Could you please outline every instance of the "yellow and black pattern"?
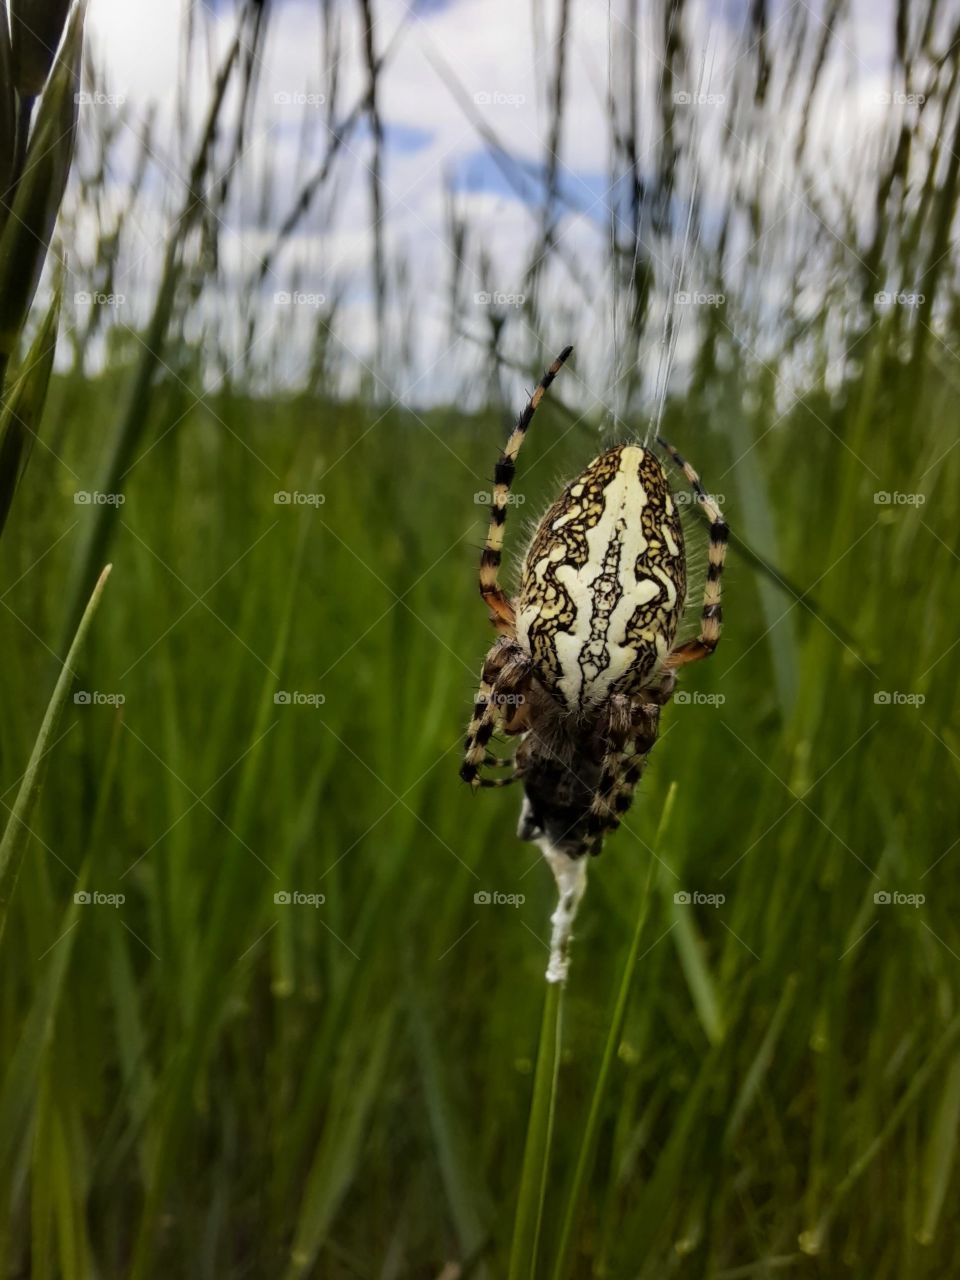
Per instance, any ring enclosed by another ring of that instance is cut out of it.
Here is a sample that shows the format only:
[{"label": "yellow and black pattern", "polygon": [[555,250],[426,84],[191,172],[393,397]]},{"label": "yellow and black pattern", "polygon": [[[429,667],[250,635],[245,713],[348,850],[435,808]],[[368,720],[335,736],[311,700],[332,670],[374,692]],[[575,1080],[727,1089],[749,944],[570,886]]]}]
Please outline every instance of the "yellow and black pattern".
[{"label": "yellow and black pattern", "polygon": [[686,564],[682,525],[662,466],[652,453],[643,449],[638,469],[640,482],[647,499],[639,513],[645,546],[633,565],[634,583],[656,582],[658,586],[657,594],[638,605],[626,628],[626,642],[637,649],[639,656],[635,671],[616,684],[617,689],[628,692],[638,687],[638,682],[650,675],[672,645],[686,598]]},{"label": "yellow and black pattern", "polygon": [[[474,788],[523,783],[524,799],[518,835],[573,858],[600,853],[605,836],[617,827],[628,808],[658,734],[660,711],[672,698],[679,668],[713,653],[721,631],[721,583],[728,529],[716,503],[704,490],[694,469],[665,441],[658,441],[685,475],[710,520],[709,557],[698,638],[675,644],[687,586],[685,551],[679,515],[661,461],[647,449],[627,444],[603,452],[567,487],[539,523],[524,561],[518,598],[509,599],[498,582],[507,505],[519,447],[542,396],[569,355],[568,346],[543,375],[496,464],[489,530],[481,559],[480,590],[499,634],[485,661],[465,745],[461,777]],[[494,734],[516,737],[520,743],[511,760],[489,750]],[[484,771],[514,765],[508,775],[490,779]]]},{"label": "yellow and black pattern", "polygon": [[569,485],[541,520],[525,558],[517,605],[519,615],[534,615],[527,632],[532,662],[540,680],[549,688],[557,688],[563,672],[555,641],[558,631],[571,631],[578,614],[578,605],[573,593],[560,577],[570,567],[580,571],[589,564],[588,532],[598,524],[604,513],[606,488],[619,469],[619,450],[611,450],[595,459],[581,476]]},{"label": "yellow and black pattern", "polygon": [[[666,657],[673,642],[685,598],[686,576],[682,528],[662,466],[651,452],[628,444],[604,452],[571,484],[543,517],[525,559],[517,608],[521,637],[527,644],[536,674],[571,710],[584,711],[613,692],[629,692],[640,687]],[[580,667],[577,679],[570,679],[571,663]]]},{"label": "yellow and black pattern", "polygon": [[490,519],[487,535],[481,558],[479,586],[481,595],[491,610],[491,619],[502,634],[510,634],[514,619],[513,605],[500,586],[498,581],[509,496],[515,473],[516,459],[531,421],[542,398],[573,349],[567,346],[544,373],[517,422],[495,467]]},{"label": "yellow and black pattern", "polygon": [[671,444],[659,436],[657,441],[668,453],[675,464],[683,473],[710,521],[707,572],[704,588],[700,635],[672,652],[667,662],[672,668],[710,656],[718,644],[722,628],[721,582],[729,533],[727,525],[715,500],[704,490],[699,475]]}]

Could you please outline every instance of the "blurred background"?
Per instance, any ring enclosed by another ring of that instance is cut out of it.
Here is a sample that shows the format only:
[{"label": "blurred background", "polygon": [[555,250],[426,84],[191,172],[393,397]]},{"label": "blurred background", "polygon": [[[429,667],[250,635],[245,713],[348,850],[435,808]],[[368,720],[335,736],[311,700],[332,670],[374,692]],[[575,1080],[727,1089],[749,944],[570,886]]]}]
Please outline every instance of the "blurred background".
[{"label": "blurred background", "polygon": [[[65,1],[8,4],[2,31],[5,189],[0,268],[6,402],[0,574],[0,789],[12,858],[0,857],[0,1255],[10,1277],[506,1277],[544,997],[553,880],[535,849],[514,838],[520,798],[511,789],[472,796],[456,777],[481,659],[492,638],[475,586],[496,451],[542,369],[568,341],[576,350],[530,430],[507,524],[508,569],[558,485],[611,443],[664,433],[695,464],[731,524],[723,640],[714,660],[686,671],[630,816],[589,871],[563,1020],[537,1277],[944,1277],[955,1268],[960,1059],[957,617],[960,295],[955,244],[960,173],[960,8],[943,0],[690,3],[686,0],[270,0],[142,6],[90,0],[83,33]],[[114,566],[55,724],[40,727],[85,603],[104,564]],[[707,533],[688,509],[694,630]],[[47,776],[37,803],[12,819],[32,752]],[[42,54],[31,81],[26,31]]]}]

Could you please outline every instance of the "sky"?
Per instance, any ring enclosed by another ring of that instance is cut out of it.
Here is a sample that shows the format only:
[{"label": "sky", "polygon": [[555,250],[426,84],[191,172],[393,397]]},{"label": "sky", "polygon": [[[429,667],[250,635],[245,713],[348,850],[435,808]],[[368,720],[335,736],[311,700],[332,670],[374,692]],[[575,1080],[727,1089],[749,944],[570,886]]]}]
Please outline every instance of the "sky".
[{"label": "sky", "polygon": [[[477,356],[461,343],[450,352],[449,281],[458,272],[463,287],[461,326],[485,340],[490,322],[483,294],[499,293],[519,350],[556,345],[553,334],[524,332],[518,297],[540,229],[537,175],[543,172],[559,3],[506,0],[374,0],[376,51],[391,50],[381,84],[381,111],[385,127],[384,232],[390,264],[405,264],[416,317],[416,348],[406,370],[412,396],[441,399]],[[330,145],[327,110],[335,78],[340,118],[363,97],[365,83],[356,3],[335,5],[342,43],[335,61],[324,43],[317,0],[276,0],[234,206],[222,220],[220,253],[227,294],[249,281],[307,170]],[[598,346],[616,341],[617,307],[603,266],[621,188],[611,174],[606,95],[618,93],[624,53],[636,51],[644,94],[655,95],[664,84],[656,13],[660,7],[640,0],[636,27],[629,6],[604,0],[575,0],[567,66],[569,104],[557,154],[563,200],[556,231],[565,255],[590,284],[575,291],[563,266],[549,262],[543,287],[558,316],[585,308]],[[127,0],[91,0],[87,36],[110,100],[87,110],[119,113],[123,121],[109,171],[112,189],[104,198],[122,206],[134,161],[137,131],[153,110],[158,119],[153,170],[128,227],[125,286],[130,318],[143,315],[156,281],[165,230],[182,195],[187,164],[175,128],[185,0],[134,6]],[[729,104],[743,73],[748,5],[701,0],[688,6],[686,32],[692,49],[690,83],[673,89],[691,96],[685,160],[676,198],[674,243],[650,244],[659,284],[655,304],[667,314],[691,195],[700,202],[704,234],[721,222],[735,183],[760,164],[769,175],[770,221],[788,225],[805,204],[784,141],[804,110],[784,85],[780,109],[764,122],[744,118],[750,140],[737,155],[738,173],[717,162]],[[335,204],[320,200],[264,283],[264,312],[295,283],[311,298],[341,298],[335,334],[342,365],[355,379],[377,375],[370,219],[371,131],[362,127],[347,141],[338,164]],[[821,155],[815,177],[827,202],[851,181],[850,155],[862,155],[889,112],[889,6],[857,0],[835,43],[826,92],[820,94],[810,123]],[[199,128],[216,62],[228,44],[235,10],[225,2],[199,6],[210,47],[191,64],[190,125]],[[317,303],[305,304],[299,341],[286,342],[274,366],[280,382],[297,384],[308,364]],[[772,8],[768,39],[775,42],[802,14],[817,32],[817,7],[784,0]],[[659,120],[652,108],[639,114],[639,151],[652,166],[657,155]],[[454,262],[449,237],[450,192],[468,229],[467,250]],[[480,125],[491,128],[512,157],[509,182],[480,135]],[[244,341],[229,305],[217,321],[220,335]],[[389,317],[398,345],[410,322],[400,307]],[[691,338],[673,353],[681,367]],[[769,292],[776,293],[776,262],[771,262]]]}]

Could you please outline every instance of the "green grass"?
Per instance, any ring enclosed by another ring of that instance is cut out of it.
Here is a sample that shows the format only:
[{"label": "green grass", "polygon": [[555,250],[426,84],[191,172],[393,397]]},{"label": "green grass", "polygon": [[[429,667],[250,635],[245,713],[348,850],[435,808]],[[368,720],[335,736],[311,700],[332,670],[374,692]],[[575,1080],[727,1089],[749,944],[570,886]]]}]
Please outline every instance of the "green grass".
[{"label": "green grass", "polygon": [[[840,173],[815,124],[837,108],[834,59],[851,52],[841,6],[826,23],[804,6],[768,29],[761,5],[739,33],[740,54],[722,74],[728,130],[713,131],[670,90],[698,84],[702,34],[689,5],[670,4],[652,49],[613,29],[606,150],[618,217],[601,262],[571,252],[564,215],[583,210],[560,180],[577,37],[564,29],[521,87],[546,105],[543,207],[471,94],[427,43],[431,63],[540,228],[526,277],[504,282],[485,221],[448,191],[452,262],[423,282],[391,228],[369,228],[382,372],[389,385],[421,387],[441,299],[452,326],[520,360],[543,339],[536,370],[488,362],[517,408],[531,375],[568,340],[578,352],[538,415],[521,459],[507,542],[515,568],[525,526],[610,437],[582,407],[608,396],[639,437],[667,301],[680,286],[725,293],[724,307],[672,309],[695,348],[688,390],[667,401],[663,429],[722,497],[731,529],[793,585],[779,583],[732,541],[725,580],[725,633],[716,659],[685,672],[632,813],[591,869],[564,993],[543,984],[554,882],[535,850],[514,838],[519,797],[508,791],[473,796],[456,779],[463,734],[490,633],[475,587],[486,489],[505,425],[499,412],[380,410],[368,382],[354,403],[336,394],[356,280],[327,274],[326,254],[286,251],[318,218],[338,228],[353,127],[373,126],[373,207],[392,205],[377,105],[393,44],[368,43],[361,97],[348,75],[325,84],[331,141],[315,156],[306,119],[292,205],[287,174],[251,154],[270,7],[248,2],[217,62],[196,24],[183,31],[182,136],[143,134],[133,175],[119,117],[86,112],[53,256],[69,261],[34,298],[71,156],[79,8],[59,67],[30,115],[51,49],[1,41],[0,139],[10,216],[0,215],[0,356],[7,392],[0,421],[0,800],[0,1272],[41,1277],[432,1278],[535,1280],[800,1277],[939,1280],[955,1270],[960,1051],[956,573],[960,480],[955,408],[960,327],[956,277],[958,61],[941,15],[895,25],[889,87],[918,90],[925,107],[879,113]],[[295,310],[268,306],[273,289],[321,280],[331,300],[317,312],[308,395],[259,401],[241,393],[291,364]],[[220,228],[263,209],[265,258],[221,270]],[[111,293],[127,276],[139,315],[70,308],[76,286]],[[154,279],[144,267],[138,215],[171,212]],[[470,310],[476,286],[523,286],[515,315]],[[81,368],[107,352],[107,373],[49,377],[57,327]],[[596,315],[618,311],[613,377],[599,374]],[[107,560],[111,584],[69,655],[79,617]],[[323,62],[338,65],[346,37],[327,21]],[[918,305],[876,307],[874,293],[902,286]],[[702,574],[707,534],[690,516],[690,549]],[[207,96],[195,97],[190,68],[214,68]],[[74,500],[97,489],[126,498],[118,507]],[[312,504],[275,504],[278,490],[323,495]],[[489,890],[524,898],[516,907],[476,900]]]},{"label": "green grass", "polygon": [[[433,1276],[452,1258],[491,1278],[507,1273],[540,1032],[553,878],[514,834],[518,797],[509,791],[470,796],[455,774],[487,629],[474,584],[484,513],[471,496],[485,486],[502,427],[492,418],[369,412],[303,400],[265,405],[217,397],[160,440],[130,474],[111,556],[115,566],[75,687],[124,697],[123,706],[67,703],[1,946],[0,1249],[12,1275]],[[960,450],[949,450],[954,394],[932,363],[916,385],[880,324],[866,340],[865,375],[831,398],[817,388],[775,427],[771,392],[702,403],[698,392],[668,408],[668,433],[725,500],[729,523],[818,599],[825,623],[730,552],[724,639],[715,661],[684,673],[683,690],[726,699],[672,706],[633,812],[591,870],[566,993],[537,1274],[547,1276],[947,1275],[955,1252],[960,978],[955,800],[959,754],[954,617]],[[4,536],[0,758],[9,809],[56,677],[66,581],[93,512],[72,494],[93,487],[116,383],[53,382],[49,412],[65,467],[38,448]],[[572,431],[554,404],[539,415],[522,460],[510,546],[557,480],[592,456],[600,437],[585,421]],[[324,493],[319,507],[275,506],[278,489]],[[924,506],[874,504],[876,490],[924,493]],[[519,908],[475,904],[482,889],[526,895]],[[875,905],[878,890],[925,894],[923,906]],[[676,905],[679,890],[726,895],[721,907]],[[321,907],[274,904],[279,890],[325,895]],[[74,904],[77,889],[126,896],[121,906]],[[277,690],[324,695],[322,706],[275,704]],[[924,695],[923,706],[875,704],[879,690]]]}]

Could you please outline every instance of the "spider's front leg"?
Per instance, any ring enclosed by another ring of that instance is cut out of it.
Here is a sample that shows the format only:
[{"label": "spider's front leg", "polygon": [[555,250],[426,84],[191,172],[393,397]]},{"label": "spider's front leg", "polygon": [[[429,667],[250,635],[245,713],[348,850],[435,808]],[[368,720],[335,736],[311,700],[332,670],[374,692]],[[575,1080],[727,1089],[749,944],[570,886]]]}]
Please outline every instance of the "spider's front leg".
[{"label": "spider's front leg", "polygon": [[515,633],[515,612],[513,604],[500,585],[498,577],[501,561],[508,502],[515,473],[517,456],[533,417],[544,395],[573,349],[567,346],[545,372],[513,430],[496,465],[488,531],[481,559],[479,584],[481,596],[490,609],[491,620],[501,635],[511,638]]},{"label": "spider's front leg", "polygon": [[467,733],[463,763],[460,770],[461,779],[475,787],[508,785],[515,777],[493,780],[481,777],[481,769],[488,761],[487,745],[498,726],[510,734],[520,733],[526,726],[525,694],[529,687],[532,667],[529,657],[515,640],[502,636],[489,652],[482,672],[473,715]]}]

